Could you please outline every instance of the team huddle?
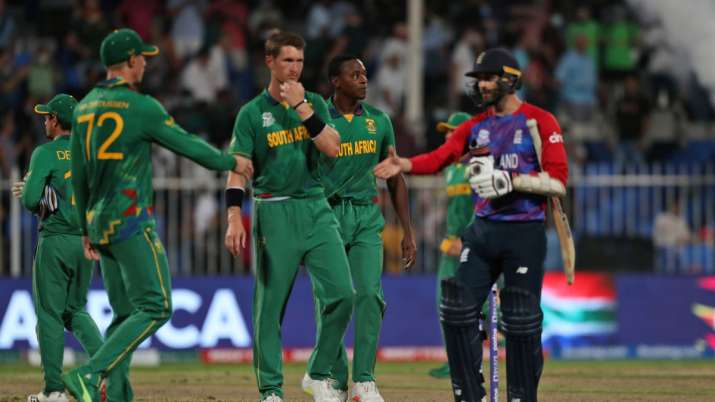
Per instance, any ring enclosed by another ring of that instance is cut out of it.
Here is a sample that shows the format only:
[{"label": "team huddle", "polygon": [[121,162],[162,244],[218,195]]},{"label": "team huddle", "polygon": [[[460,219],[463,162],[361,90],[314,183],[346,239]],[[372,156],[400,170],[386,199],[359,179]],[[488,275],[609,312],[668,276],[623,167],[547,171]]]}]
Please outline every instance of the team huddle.
[{"label": "team huddle", "polygon": [[[455,401],[482,401],[486,394],[481,375],[481,336],[476,320],[493,283],[503,274],[501,327],[507,342],[508,401],[535,401],[542,367],[540,298],[545,248],[544,220],[547,196],[563,196],[568,172],[564,148],[559,127],[552,114],[521,101],[515,93],[521,74],[512,56],[502,49],[489,49],[474,62],[475,96],[484,111],[470,118],[466,113],[455,114],[438,129],[449,132],[444,145],[432,152],[407,159],[398,156],[390,116],[364,101],[368,86],[367,72],[359,57],[337,55],[328,65],[328,77],[335,91],[328,101],[300,85],[305,42],[299,35],[278,31],[265,41],[265,60],[271,76],[266,89],[238,110],[228,151],[222,152],[179,126],[156,99],[139,92],[147,58],[160,53],[130,29],[120,29],[109,34],[101,43],[100,56],[108,75],[80,101],[62,93],[34,110],[43,116],[49,142],[35,149],[28,172],[12,189],[26,208],[38,214],[41,221],[39,241],[33,265],[33,296],[38,319],[37,331],[45,383],[43,391],[28,398],[28,402],[65,402],[69,394],[81,402],[127,402],[133,400],[128,366],[135,348],[159,329],[172,316],[171,279],[166,252],[156,232],[153,205],[151,147],[156,143],[209,169],[228,172],[225,194],[227,213],[226,249],[236,257],[246,246],[247,236],[240,213],[249,186],[255,203],[252,227],[256,266],[253,305],[253,363],[261,402],[283,401],[281,322],[299,267],[304,265],[312,283],[317,329],[316,342],[300,387],[317,402],[384,402],[376,383],[375,368],[380,329],[386,306],[381,283],[383,267],[382,215],[376,178],[384,179],[402,228],[402,255],[405,268],[412,266],[417,258],[404,173],[431,174],[447,168],[448,194],[460,203],[448,212],[448,234],[444,243],[438,300],[449,363],[435,374],[451,377]],[[98,262],[114,316],[104,338],[84,308],[94,260]],[[86,363],[62,374],[63,329],[73,332],[91,358]],[[351,366],[343,341],[349,322],[355,317],[354,356]],[[543,151],[536,150],[525,123],[535,118],[543,140]]]}]

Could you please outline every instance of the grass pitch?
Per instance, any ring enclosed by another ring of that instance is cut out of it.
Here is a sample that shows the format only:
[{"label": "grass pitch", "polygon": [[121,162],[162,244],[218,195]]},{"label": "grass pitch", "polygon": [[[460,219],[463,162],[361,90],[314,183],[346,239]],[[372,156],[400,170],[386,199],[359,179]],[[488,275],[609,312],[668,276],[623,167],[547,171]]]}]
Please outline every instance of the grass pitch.
[{"label": "grass pitch", "polygon": [[[584,362],[547,361],[540,385],[539,396],[540,401],[577,401],[581,402],[628,401],[715,401],[715,363],[711,361],[620,361]],[[132,368],[132,378],[136,402],[182,402],[259,401],[255,380],[251,365],[204,365],[197,363],[176,363],[153,368]],[[378,385],[386,401],[437,402],[448,402],[452,400],[448,380],[433,379],[425,373],[437,363],[382,363],[377,366]],[[23,364],[0,364],[0,402],[25,402],[28,394],[38,392],[42,384],[40,369]],[[301,393],[299,383],[305,369],[305,364],[290,364],[285,367],[285,385],[286,401],[312,401]],[[505,378],[502,374],[500,400],[505,401]],[[505,373],[502,365],[500,373]]]}]

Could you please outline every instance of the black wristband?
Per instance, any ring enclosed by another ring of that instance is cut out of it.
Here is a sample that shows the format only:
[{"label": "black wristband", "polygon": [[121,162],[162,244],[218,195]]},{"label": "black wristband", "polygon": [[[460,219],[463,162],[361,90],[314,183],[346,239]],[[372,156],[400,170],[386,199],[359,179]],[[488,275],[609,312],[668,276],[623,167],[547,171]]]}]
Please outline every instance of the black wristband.
[{"label": "black wristband", "polygon": [[307,99],[304,98],[304,99],[299,102],[291,107],[291,108],[295,110],[301,105],[304,103],[307,103]]},{"label": "black wristband", "polygon": [[241,188],[226,188],[225,191],[225,199],[227,208],[234,207],[241,207],[242,205],[245,193],[245,190]]},{"label": "black wristband", "polygon": [[311,116],[302,122],[302,123],[306,128],[311,138],[314,138],[318,136],[326,125],[326,123],[314,112]]}]

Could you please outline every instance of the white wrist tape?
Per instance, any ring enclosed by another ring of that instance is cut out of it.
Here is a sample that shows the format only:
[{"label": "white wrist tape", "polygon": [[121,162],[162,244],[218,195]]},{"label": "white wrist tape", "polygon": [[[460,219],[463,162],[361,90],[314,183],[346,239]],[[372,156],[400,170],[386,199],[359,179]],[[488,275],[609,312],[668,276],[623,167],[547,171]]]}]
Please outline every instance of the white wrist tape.
[{"label": "white wrist tape", "polygon": [[541,172],[537,175],[517,175],[512,178],[512,183],[515,190],[522,192],[532,193],[547,196],[563,196],[566,194],[566,190],[562,182],[549,176],[547,172]]}]

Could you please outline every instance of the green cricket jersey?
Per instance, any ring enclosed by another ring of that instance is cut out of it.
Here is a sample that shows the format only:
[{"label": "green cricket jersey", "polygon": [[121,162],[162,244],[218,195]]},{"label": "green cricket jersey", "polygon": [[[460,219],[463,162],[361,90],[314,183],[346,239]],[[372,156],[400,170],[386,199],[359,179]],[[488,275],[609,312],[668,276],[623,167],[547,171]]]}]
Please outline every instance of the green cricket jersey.
[{"label": "green cricket jersey", "polygon": [[391,120],[387,114],[364,102],[360,102],[353,114],[343,115],[337,110],[331,100],[328,105],[331,118],[331,123],[341,135],[341,144],[338,158],[321,163],[321,176],[328,198],[335,197],[361,202],[372,202],[378,194],[375,177],[372,168],[388,155],[388,146],[395,146],[395,137]]},{"label": "green cricket jersey", "polygon": [[[313,143],[297,112],[284,103],[277,101],[265,90],[242,107],[236,118],[233,131],[233,137],[229,147],[230,152],[252,159],[254,169],[253,186],[255,196],[259,198],[281,197],[308,198],[325,195],[318,176],[318,161],[326,157],[321,154]],[[316,114],[325,121],[329,122],[327,105],[324,99],[317,94],[306,91],[305,96]]]},{"label": "green cricket jersey", "polygon": [[448,202],[447,211],[447,237],[459,237],[471,221],[474,214],[474,202],[472,198],[472,191],[467,177],[466,166],[460,163],[456,163],[449,166],[445,169],[445,177],[447,185]]},{"label": "green cricket jersey", "polygon": [[69,234],[80,235],[81,233],[74,205],[73,191],[71,184],[72,177],[71,168],[70,136],[62,135],[47,143],[39,146],[34,150],[31,158],[30,167],[25,179],[26,181],[21,200],[22,204],[29,210],[35,212],[43,195],[45,185],[49,184],[54,188],[57,195],[58,210],[44,219],[40,224],[40,235],[57,234]]},{"label": "green cricket jersey", "polygon": [[80,225],[93,244],[110,244],[129,238],[145,228],[154,225],[151,146],[156,143],[186,157],[209,169],[223,171],[235,169],[235,160],[231,155],[221,152],[196,135],[188,133],[176,123],[157,100],[150,96],[135,92],[121,77],[100,82],[74,109],[72,137],[72,175]]}]

